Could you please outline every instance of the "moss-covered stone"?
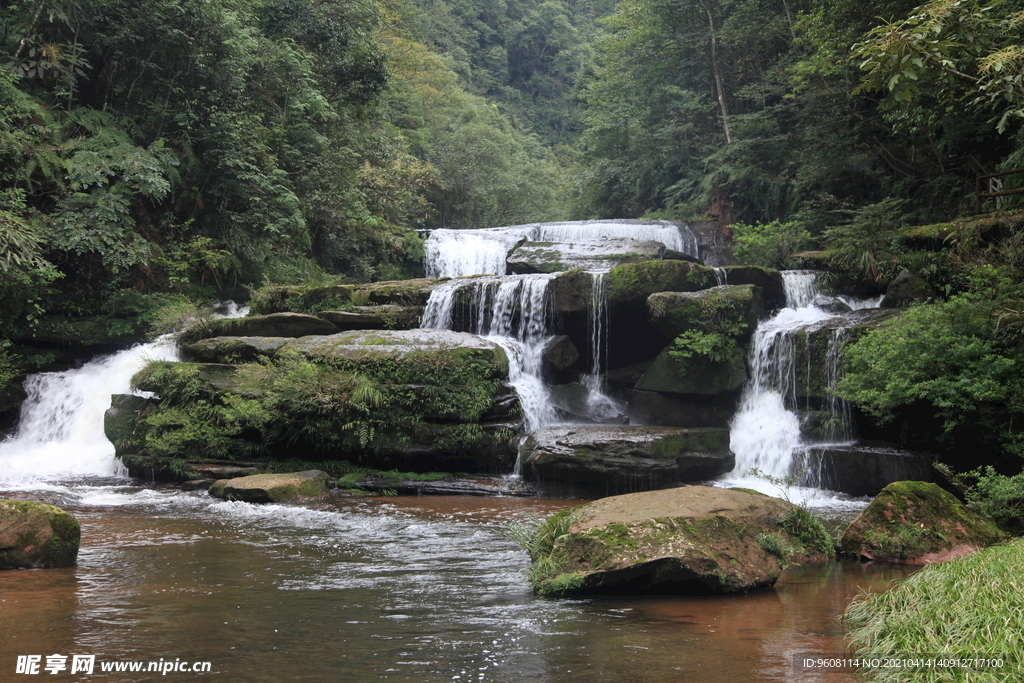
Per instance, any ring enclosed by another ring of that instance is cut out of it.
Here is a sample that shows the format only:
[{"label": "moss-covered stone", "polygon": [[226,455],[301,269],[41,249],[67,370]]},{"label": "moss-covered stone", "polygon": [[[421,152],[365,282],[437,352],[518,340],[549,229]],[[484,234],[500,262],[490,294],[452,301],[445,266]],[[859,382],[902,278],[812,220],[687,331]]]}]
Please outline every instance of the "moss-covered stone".
[{"label": "moss-covered stone", "polygon": [[845,554],[876,560],[908,564],[925,564],[952,559],[1004,540],[1007,536],[992,521],[984,518],[969,510],[951,494],[933,483],[916,481],[902,481],[887,485],[845,531],[839,544]]},{"label": "moss-covered stone", "polygon": [[111,407],[104,412],[104,432],[106,436],[113,444],[117,456],[136,452],[143,437],[139,429],[139,420],[152,403],[149,399],[135,395],[127,394],[116,394],[111,396]]},{"label": "moss-covered stone", "polygon": [[791,538],[781,523],[796,507],[784,501],[747,492],[696,486],[609,497],[584,505],[567,533],[555,538],[551,552],[536,561],[530,576],[538,593],[561,595],[605,593],[626,594],[658,593],[705,594],[739,593],[772,586],[787,562],[764,548],[759,538],[771,533],[788,544]]},{"label": "moss-covered stone", "polygon": [[327,474],[318,470],[281,474],[263,474],[220,480],[213,483],[208,490],[211,495],[218,498],[255,503],[277,503],[298,500],[320,500],[329,498],[330,494],[327,484],[329,478]]},{"label": "moss-covered stone", "polygon": [[937,299],[937,295],[933,287],[919,275],[902,270],[887,287],[885,296],[881,304],[881,308],[901,308],[923,303]]},{"label": "moss-covered stone", "polygon": [[753,285],[725,285],[695,292],[659,292],[650,295],[647,300],[648,311],[654,324],[667,336],[671,338],[689,330],[735,330],[734,336],[740,344],[748,341],[763,313],[760,288]]},{"label": "moss-covered stone", "polygon": [[289,312],[281,312],[272,314],[210,320],[205,325],[206,334],[211,337],[296,337],[332,334],[339,331],[335,325],[328,321],[318,317],[301,313]]},{"label": "moss-covered stone", "polygon": [[291,337],[233,336],[223,336],[204,339],[185,345],[183,349],[188,357],[198,361],[214,363],[235,363],[252,361],[261,358],[271,358],[281,346],[290,341]]},{"label": "moss-covered stone", "polygon": [[344,311],[322,311],[318,315],[334,324],[341,331],[379,329],[391,329],[406,330],[418,328],[423,312],[423,306],[403,306],[395,304],[384,304],[375,306],[354,306]]},{"label": "moss-covered stone", "polygon": [[771,310],[783,307],[786,303],[785,296],[785,288],[782,276],[779,271],[758,266],[729,266],[724,268],[728,285],[755,285],[761,290],[763,304],[766,310]]},{"label": "moss-covered stone", "polygon": [[0,569],[73,566],[76,562],[80,539],[80,525],[72,515],[53,505],[34,502],[0,499]]},{"label": "moss-covered stone", "polygon": [[691,261],[649,261],[622,265],[611,270],[607,277],[607,291],[608,303],[613,313],[618,309],[642,307],[649,296],[656,292],[692,292],[713,287],[716,283],[713,270],[692,262]]},{"label": "moss-covered stone", "polygon": [[642,375],[635,388],[642,391],[673,394],[711,396],[732,391],[741,387],[747,378],[746,367],[742,354],[736,354],[728,360],[723,362],[710,361],[702,358],[695,358],[682,361],[672,353],[672,347],[668,347],[661,352],[647,371]]}]

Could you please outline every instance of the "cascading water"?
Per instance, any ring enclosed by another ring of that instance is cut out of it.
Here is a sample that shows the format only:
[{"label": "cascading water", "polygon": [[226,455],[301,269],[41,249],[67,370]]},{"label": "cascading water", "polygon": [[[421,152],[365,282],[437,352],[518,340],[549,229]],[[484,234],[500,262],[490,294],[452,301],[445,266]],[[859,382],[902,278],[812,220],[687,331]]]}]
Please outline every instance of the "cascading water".
[{"label": "cascading water", "polygon": [[[753,469],[778,481],[793,476],[794,463],[806,444],[801,428],[801,420],[795,410],[809,406],[798,406],[798,373],[805,373],[802,378],[806,387],[816,382],[814,374],[820,371],[822,387],[833,388],[840,378],[842,350],[849,335],[848,323],[839,315],[824,311],[811,305],[819,293],[816,284],[817,274],[811,271],[782,271],[787,306],[770,319],[760,323],[752,338],[748,364],[751,375],[743,389],[738,410],[731,423],[730,436],[731,447],[736,456],[736,466],[726,481],[764,488],[756,477],[750,478],[749,474]],[[827,392],[821,410],[825,417],[817,436],[829,442],[845,442],[852,438],[852,418],[850,404]],[[828,335],[821,368],[811,366],[810,336],[813,330]],[[878,300],[843,299],[855,310],[876,307]],[[802,344],[807,366],[798,369],[797,355]],[[812,497],[815,491],[803,492]]]},{"label": "cascading water", "polygon": [[748,362],[751,375],[742,392],[739,409],[731,424],[730,443],[737,460],[732,476],[743,478],[752,468],[774,477],[784,478],[790,475],[793,453],[801,444],[800,420],[792,410],[796,403],[796,369],[794,331],[829,318],[830,314],[808,306],[817,294],[814,284],[816,274],[805,271],[784,271],[783,275],[787,302],[787,306],[769,320],[762,322],[754,332]]},{"label": "cascading water", "polygon": [[[111,406],[111,395],[131,393],[130,378],[150,360],[179,360],[178,348],[169,334],[154,341],[112,354],[101,356],[75,369],[31,375],[24,384],[28,397],[22,406],[16,431],[0,444],[0,484],[13,485],[86,476],[127,476],[127,471],[115,455],[114,447],[104,435],[104,413]],[[238,309],[232,302],[223,317],[238,317],[245,314],[247,308]]]},{"label": "cascading water", "polygon": [[551,275],[531,275],[452,280],[434,289],[428,301],[420,327],[431,329],[452,329],[480,335],[502,346],[509,360],[509,382],[519,395],[524,417],[525,428],[528,432],[554,423],[558,417],[550,403],[548,391],[542,380],[543,351],[551,336],[546,294]]},{"label": "cascading water", "polygon": [[687,254],[696,258],[698,254],[698,241],[689,229],[669,221],[631,221],[599,220],[525,225],[480,229],[440,229],[431,231],[425,244],[426,277],[437,278],[476,275],[505,275],[507,254],[521,241],[575,243],[617,239],[660,242],[668,249]]}]

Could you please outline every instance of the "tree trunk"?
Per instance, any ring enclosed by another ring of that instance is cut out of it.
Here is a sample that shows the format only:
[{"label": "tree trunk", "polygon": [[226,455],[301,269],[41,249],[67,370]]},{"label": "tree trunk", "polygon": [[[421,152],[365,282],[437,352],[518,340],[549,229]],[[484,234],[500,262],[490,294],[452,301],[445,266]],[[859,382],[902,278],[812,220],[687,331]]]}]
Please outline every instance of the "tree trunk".
[{"label": "tree trunk", "polygon": [[709,22],[711,67],[716,87],[717,97],[721,114],[726,143],[730,145],[732,141],[729,123],[729,119],[722,74],[719,65],[717,53],[717,38],[710,0],[701,0],[701,5],[706,11]]}]

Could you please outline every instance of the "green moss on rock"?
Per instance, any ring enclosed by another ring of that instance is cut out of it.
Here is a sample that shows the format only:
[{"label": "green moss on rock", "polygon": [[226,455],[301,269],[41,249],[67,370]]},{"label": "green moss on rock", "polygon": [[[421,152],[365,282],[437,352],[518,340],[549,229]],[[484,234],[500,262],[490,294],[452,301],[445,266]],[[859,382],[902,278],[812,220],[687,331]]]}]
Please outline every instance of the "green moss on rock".
[{"label": "green moss on rock", "polygon": [[76,561],[80,540],[80,526],[78,521],[70,514],[53,505],[35,502],[0,499],[0,569],[73,566]]},{"label": "green moss on rock", "polygon": [[894,482],[885,487],[844,532],[839,545],[845,554],[900,563],[925,564],[963,555],[1004,540],[1007,536],[993,522],[972,512],[951,494],[933,483],[916,481]]}]

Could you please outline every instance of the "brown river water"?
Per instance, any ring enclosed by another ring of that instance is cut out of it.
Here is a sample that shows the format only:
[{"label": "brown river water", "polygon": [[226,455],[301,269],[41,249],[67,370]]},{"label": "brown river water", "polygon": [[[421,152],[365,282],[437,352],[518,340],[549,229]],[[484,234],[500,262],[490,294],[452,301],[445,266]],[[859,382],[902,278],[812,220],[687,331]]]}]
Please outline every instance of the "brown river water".
[{"label": "brown river water", "polygon": [[[837,657],[843,652],[842,629],[836,618],[859,590],[879,590],[911,573],[911,568],[851,563],[789,568],[773,589],[743,596],[710,598],[664,597],[557,600],[534,597],[526,581],[527,554],[500,535],[501,522],[546,513],[575,502],[516,498],[430,497],[363,498],[303,505],[255,505],[214,501],[204,494],[108,485],[63,487],[11,494],[59,503],[81,520],[83,540],[76,568],[0,572],[0,681],[325,681],[610,683],[742,683],[767,681],[853,683],[853,674],[794,667],[794,657]],[[103,662],[158,663],[209,663],[209,672],[102,672]],[[18,656],[67,656],[69,669],[32,676],[17,672]],[[94,673],[70,673],[72,655],[95,655]]]}]

